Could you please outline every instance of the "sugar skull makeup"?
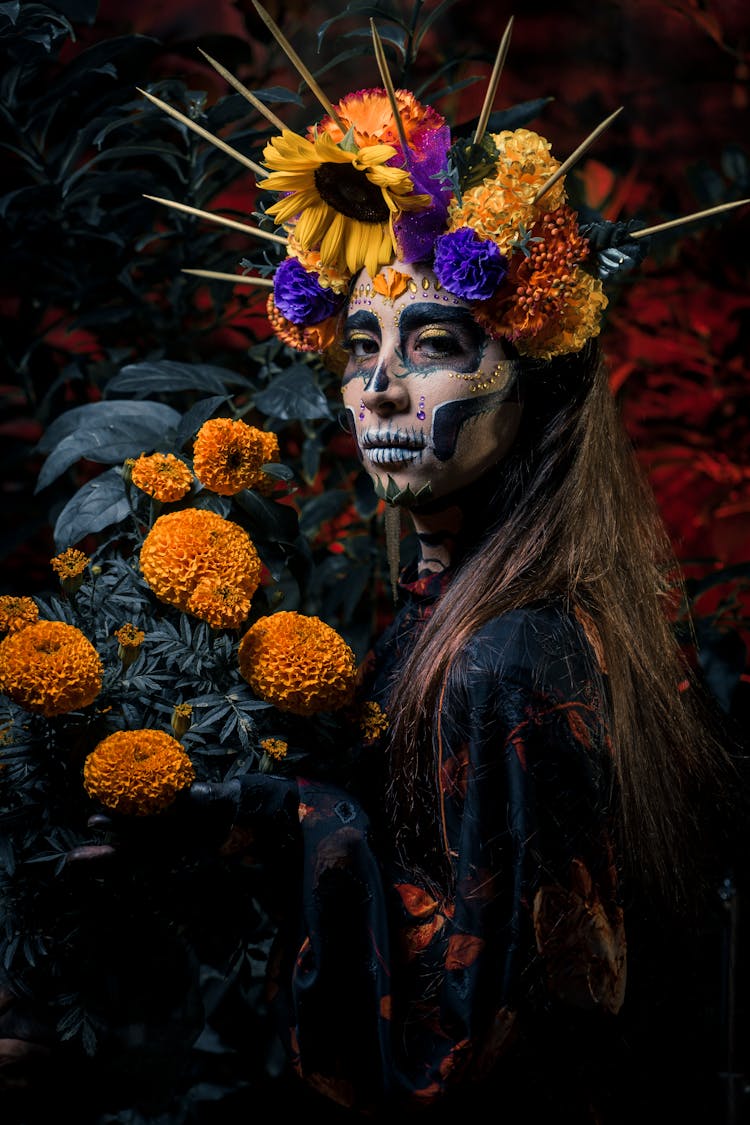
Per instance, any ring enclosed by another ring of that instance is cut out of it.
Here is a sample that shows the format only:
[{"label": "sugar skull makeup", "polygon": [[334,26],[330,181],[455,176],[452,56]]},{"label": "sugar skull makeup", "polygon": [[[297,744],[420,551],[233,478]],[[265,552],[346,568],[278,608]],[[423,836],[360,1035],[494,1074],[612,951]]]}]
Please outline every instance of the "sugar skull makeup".
[{"label": "sugar skull makeup", "polygon": [[445,292],[430,269],[399,264],[398,271],[387,267],[372,278],[364,271],[357,279],[350,299],[342,342],[349,356],[343,379],[343,399],[364,467],[374,481],[379,494],[399,503],[438,499],[472,483],[508,452],[517,432],[521,407],[515,399],[515,362],[507,357],[500,342],[489,339],[474,319],[468,303]]}]

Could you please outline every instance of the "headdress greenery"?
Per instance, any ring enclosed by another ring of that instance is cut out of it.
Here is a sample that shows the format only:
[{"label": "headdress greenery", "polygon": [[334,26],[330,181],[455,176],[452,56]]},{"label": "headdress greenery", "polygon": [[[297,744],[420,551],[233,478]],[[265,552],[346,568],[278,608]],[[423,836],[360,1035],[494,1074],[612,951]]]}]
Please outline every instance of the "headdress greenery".
[{"label": "headdress greenery", "polygon": [[434,272],[438,289],[470,302],[477,318],[490,336],[511,342],[519,354],[545,359],[578,351],[599,332],[607,303],[604,282],[643,259],[647,236],[749,202],[735,201],[649,228],[599,219],[582,223],[568,201],[565,175],[620,113],[621,106],[600,123],[565,161],[556,159],[546,138],[519,124],[519,113],[491,114],[511,37],[512,17],[504,31],[474,135],[462,136],[434,109],[421,103],[409,90],[395,89],[374,19],[369,24],[383,87],[358,90],[332,104],[269,14],[254,0],[255,9],[326,111],[301,137],[289,128],[215,59],[205,56],[216,70],[279,130],[264,147],[262,167],[145,90],[141,92],[174,118],[229,153],[255,173],[259,189],[279,194],[264,211],[284,234],[241,223],[168,200],[157,201],[271,241],[280,253],[273,279],[193,269],[198,275],[271,287],[266,307],[273,330],[287,344],[302,351],[325,352],[336,343],[338,319],[353,278],[364,268],[372,279],[384,266],[396,267],[387,285],[399,284],[398,263],[426,262]]}]

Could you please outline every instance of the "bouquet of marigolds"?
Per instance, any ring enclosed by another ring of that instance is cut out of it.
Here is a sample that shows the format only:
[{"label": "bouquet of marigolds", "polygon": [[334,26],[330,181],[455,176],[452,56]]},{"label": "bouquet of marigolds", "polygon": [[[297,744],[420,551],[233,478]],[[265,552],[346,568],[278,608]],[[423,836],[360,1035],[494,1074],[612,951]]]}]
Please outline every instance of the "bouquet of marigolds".
[{"label": "bouquet of marigolds", "polygon": [[[160,1067],[187,1058],[213,1010],[205,999],[206,981],[241,990],[259,1021],[264,1011],[256,992],[272,930],[253,896],[252,878],[243,867],[201,850],[199,837],[186,844],[179,804],[194,781],[226,781],[252,770],[294,771],[334,765],[357,739],[375,737],[386,721],[371,702],[363,707],[355,698],[358,657],[340,631],[308,608],[319,568],[290,486],[291,472],[281,461],[277,434],[232,416],[201,418],[194,408],[182,416],[159,402],[108,402],[75,409],[49,427],[42,484],[65,463],[85,455],[98,424],[106,429],[109,462],[122,450],[133,452],[86,482],[57,517],[54,537],[63,548],[51,560],[51,582],[59,589],[48,597],[0,595],[0,790],[3,833],[0,842],[0,989],[44,1003],[60,1038],[79,1044],[87,1056],[121,1052],[137,1027],[148,1042],[163,1043]],[[112,818],[131,835],[127,859],[110,864],[105,873],[70,859],[101,848]]]}]

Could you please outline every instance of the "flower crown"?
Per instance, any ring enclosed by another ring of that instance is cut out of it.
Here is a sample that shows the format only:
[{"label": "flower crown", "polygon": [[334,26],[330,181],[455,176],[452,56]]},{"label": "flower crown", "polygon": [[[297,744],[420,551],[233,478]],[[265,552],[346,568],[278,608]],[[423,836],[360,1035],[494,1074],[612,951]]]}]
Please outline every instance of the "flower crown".
[{"label": "flower crown", "polygon": [[[327,112],[303,137],[291,131],[217,61],[202,52],[214,68],[280,131],[264,148],[262,168],[151,94],[140,92],[173,117],[228,152],[255,172],[259,189],[281,195],[265,212],[285,234],[275,234],[160,198],[156,201],[281,243],[287,250],[272,279],[186,270],[202,276],[272,286],[266,307],[273,331],[287,344],[302,351],[326,352],[337,343],[340,316],[354,277],[364,268],[372,277],[374,291],[396,300],[411,279],[397,270],[398,263],[426,263],[441,289],[471,303],[474,316],[490,337],[508,340],[520,355],[546,359],[579,351],[600,329],[607,302],[602,282],[642,261],[652,233],[749,202],[735,201],[649,228],[601,219],[583,224],[567,201],[565,174],[621,111],[621,106],[595,129],[563,163],[553,156],[546,138],[524,127],[488,132],[490,113],[510,40],[512,17],[505,30],[473,139],[453,139],[447,120],[408,91],[394,89],[374,20],[369,21],[383,86],[350,93],[333,106],[266,11],[254,0],[256,10]],[[375,275],[385,266],[393,266],[387,278]]]}]

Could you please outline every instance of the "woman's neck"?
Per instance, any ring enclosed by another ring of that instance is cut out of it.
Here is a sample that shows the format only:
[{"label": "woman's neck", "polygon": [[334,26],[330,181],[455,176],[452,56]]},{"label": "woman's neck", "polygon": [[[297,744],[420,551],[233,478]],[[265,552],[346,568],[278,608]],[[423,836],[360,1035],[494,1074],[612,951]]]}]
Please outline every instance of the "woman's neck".
[{"label": "woman's neck", "polygon": [[490,523],[488,508],[494,489],[495,480],[487,473],[482,480],[437,501],[408,510],[418,544],[417,572],[419,577],[442,572],[451,567],[471,548]]}]

